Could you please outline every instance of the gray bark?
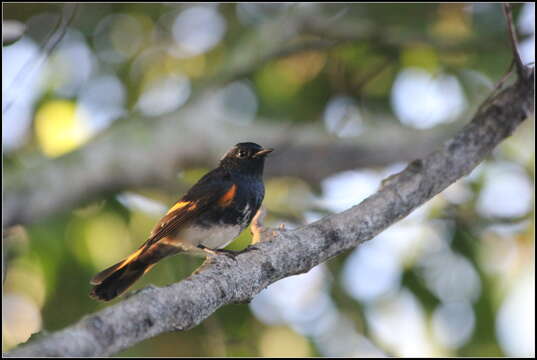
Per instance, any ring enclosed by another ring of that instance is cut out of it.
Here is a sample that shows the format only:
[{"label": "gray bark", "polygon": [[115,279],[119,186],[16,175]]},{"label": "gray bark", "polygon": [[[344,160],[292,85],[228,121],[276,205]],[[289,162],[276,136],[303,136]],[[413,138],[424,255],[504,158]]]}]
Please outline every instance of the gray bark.
[{"label": "gray bark", "polygon": [[292,230],[264,229],[260,235],[262,242],[256,244],[257,249],[240,254],[235,261],[225,256],[219,256],[208,261],[202,270],[184,280],[166,287],[148,287],[119,303],[85,317],[76,324],[13,350],[8,356],[89,356],[110,355],[163,332],[185,330],[194,327],[223,305],[246,302],[269,285],[284,277],[306,272],[313,267],[372,238],[390,225],[401,219],[476,167],[501,141],[510,135],[519,124],[533,112],[534,83],[534,71],[524,68],[518,81],[495,95],[458,134],[444,143],[432,154],[410,163],[406,169],[384,181],[380,190],[359,204],[341,213],[325,217],[314,223]]}]

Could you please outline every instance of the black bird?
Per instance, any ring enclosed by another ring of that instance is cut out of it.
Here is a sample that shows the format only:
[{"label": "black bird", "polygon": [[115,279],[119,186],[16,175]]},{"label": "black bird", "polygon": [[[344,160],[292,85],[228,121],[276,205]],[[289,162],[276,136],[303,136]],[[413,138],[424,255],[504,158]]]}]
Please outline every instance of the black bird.
[{"label": "black bird", "polygon": [[89,296],[98,300],[108,301],[123,293],[138,279],[163,258],[182,252],[206,255],[215,255],[224,251],[220,250],[236,238],[250,223],[260,207],[264,197],[263,171],[265,158],[272,150],[251,142],[237,143],[220,161],[219,166],[205,175],[178,201],[170,209],[167,213],[156,225],[150,234],[149,239],[135,252],[125,259],[97,274],[90,282],[94,286]]}]

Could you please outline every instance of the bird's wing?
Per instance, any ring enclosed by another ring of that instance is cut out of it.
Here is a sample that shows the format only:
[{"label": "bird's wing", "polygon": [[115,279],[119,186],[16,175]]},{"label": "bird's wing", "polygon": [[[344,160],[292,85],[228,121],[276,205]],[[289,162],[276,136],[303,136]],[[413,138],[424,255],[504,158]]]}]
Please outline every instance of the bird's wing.
[{"label": "bird's wing", "polygon": [[212,206],[219,206],[224,207],[232,201],[236,193],[237,185],[228,179],[218,177],[217,179],[206,181],[201,181],[192,187],[188,193],[171,207],[167,214],[159,221],[153,229],[148,240],[142,246],[150,246],[160,239],[173,233],[181,226],[202,213]]}]

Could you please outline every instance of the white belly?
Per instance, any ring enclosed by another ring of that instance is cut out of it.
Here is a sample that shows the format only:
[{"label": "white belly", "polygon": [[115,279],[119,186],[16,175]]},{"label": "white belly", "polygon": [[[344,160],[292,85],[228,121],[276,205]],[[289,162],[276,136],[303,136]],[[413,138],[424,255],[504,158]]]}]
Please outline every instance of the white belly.
[{"label": "white belly", "polygon": [[239,235],[242,229],[239,225],[232,226],[231,224],[227,226],[223,226],[207,228],[192,226],[182,231],[179,236],[183,242],[187,242],[196,247],[200,244],[211,249],[219,249],[225,247]]}]

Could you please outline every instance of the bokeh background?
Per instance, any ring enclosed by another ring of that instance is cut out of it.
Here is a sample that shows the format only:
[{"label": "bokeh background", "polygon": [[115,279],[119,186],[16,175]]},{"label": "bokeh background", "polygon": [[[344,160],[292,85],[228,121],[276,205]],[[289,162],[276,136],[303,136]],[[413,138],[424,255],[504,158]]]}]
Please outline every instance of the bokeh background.
[{"label": "bokeh background", "polygon": [[[4,44],[2,52],[2,152],[4,177],[35,166],[46,166],[82,149],[119,126],[139,126],[140,137],[159,121],[171,121],[188,108],[190,99],[203,91],[204,112],[195,121],[210,132],[214,123],[259,130],[261,145],[265,131],[283,135],[292,127],[295,146],[323,141],[325,152],[334,144],[364,143],[379,150],[397,140],[421,144],[429,133],[445,138],[464,125],[506,72],[512,57],[500,4],[260,4],[256,3],[196,4],[38,4],[3,3]],[[535,356],[535,281],[534,120],[530,118],[469,175],[372,240],[301,275],[283,279],[265,289],[248,305],[225,305],[193,330],[159,335],[116,354],[122,356]],[[79,204],[3,230],[4,266],[2,342],[4,352],[35,336],[60,329],[108,305],[90,300],[88,281],[95,273],[135,250],[170,204],[217,162],[213,154],[211,160],[174,170],[164,186],[114,187]],[[399,162],[373,161],[366,167],[351,166],[321,179],[269,175],[266,180],[267,225],[293,228],[354,205],[376,191],[383,178],[405,167],[404,156]],[[163,286],[186,278],[203,260],[181,255],[165,260],[135,285],[134,290],[152,284]],[[512,5],[524,62],[534,62],[535,4]],[[234,144],[236,139],[223,134],[215,154]],[[241,249],[251,240],[247,230],[229,248]],[[286,157],[275,155],[271,160],[285,165]]]}]

